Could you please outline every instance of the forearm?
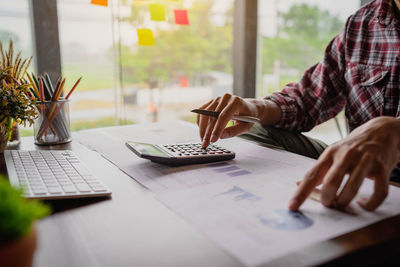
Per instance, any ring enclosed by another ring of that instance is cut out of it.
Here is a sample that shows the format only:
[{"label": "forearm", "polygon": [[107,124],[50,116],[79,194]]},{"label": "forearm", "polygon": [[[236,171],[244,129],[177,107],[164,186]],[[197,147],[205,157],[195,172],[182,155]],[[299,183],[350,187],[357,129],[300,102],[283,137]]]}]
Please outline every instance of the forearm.
[{"label": "forearm", "polygon": [[260,99],[245,99],[245,101],[249,103],[252,108],[251,108],[253,116],[254,116],[260,119],[262,125],[274,125],[280,120],[282,112],[280,107],[274,102],[270,100]]}]

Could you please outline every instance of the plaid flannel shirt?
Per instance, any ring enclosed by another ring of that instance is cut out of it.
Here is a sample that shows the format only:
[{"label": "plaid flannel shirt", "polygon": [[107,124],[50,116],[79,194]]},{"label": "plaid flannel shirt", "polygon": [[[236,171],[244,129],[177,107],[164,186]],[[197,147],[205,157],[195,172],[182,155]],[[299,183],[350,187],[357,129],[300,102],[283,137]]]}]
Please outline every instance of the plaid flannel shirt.
[{"label": "plaid flannel shirt", "polygon": [[343,30],[330,42],[325,51],[322,61],[308,69],[298,83],[291,83],[285,86],[282,91],[266,97],[279,105],[282,111],[282,116],[276,126],[292,130],[307,131],[319,124],[335,116],[344,108],[350,131],[373,118],[383,115],[400,118],[399,98],[400,82],[400,20],[398,11],[393,0],[375,0],[361,8],[353,15],[349,17]]}]

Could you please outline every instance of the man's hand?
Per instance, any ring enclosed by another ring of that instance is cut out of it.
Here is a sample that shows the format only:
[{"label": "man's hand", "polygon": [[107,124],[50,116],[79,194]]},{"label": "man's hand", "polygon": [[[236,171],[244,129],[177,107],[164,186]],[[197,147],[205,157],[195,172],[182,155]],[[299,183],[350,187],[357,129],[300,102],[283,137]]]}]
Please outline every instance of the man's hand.
[{"label": "man's hand", "polygon": [[202,115],[197,115],[197,123],[199,127],[200,137],[202,141],[202,147],[204,148],[208,146],[210,142],[215,142],[220,138],[227,138],[239,135],[249,131],[253,124],[244,122],[235,121],[233,126],[225,128],[227,124],[232,118],[235,115],[246,115],[260,118],[262,124],[270,124],[279,120],[280,116],[280,108],[273,102],[265,100],[245,99],[235,96],[226,93],[223,97],[218,97],[212,100],[200,107],[202,109],[221,112],[218,118]]},{"label": "man's hand", "polygon": [[[384,200],[388,193],[388,186],[390,175],[393,170],[400,159],[400,122],[392,117],[380,117],[371,120],[353,131],[348,137],[326,149],[320,157],[314,167],[305,175],[289,205],[289,210],[297,210],[302,204],[315,187],[322,183],[321,198],[322,204],[328,207],[344,207],[348,205],[356,195],[365,177],[373,179],[375,184],[374,188],[374,192],[369,199],[360,199],[356,202],[363,208],[371,211],[377,208]],[[341,191],[339,191],[343,178],[348,173],[349,178]]]}]

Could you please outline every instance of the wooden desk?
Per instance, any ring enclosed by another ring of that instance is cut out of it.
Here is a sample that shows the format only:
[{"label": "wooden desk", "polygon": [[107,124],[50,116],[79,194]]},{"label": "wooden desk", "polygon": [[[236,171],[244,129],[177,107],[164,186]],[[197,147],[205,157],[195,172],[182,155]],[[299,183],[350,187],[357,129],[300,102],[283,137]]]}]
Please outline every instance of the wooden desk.
[{"label": "wooden desk", "polygon": [[[35,259],[35,267],[51,267],[94,266],[98,267],[121,266],[242,266],[239,262],[155,199],[154,195],[97,153],[89,150],[77,142],[61,146],[44,147],[34,146],[32,138],[23,138],[22,145],[17,149],[72,149],[104,183],[108,185],[113,193],[111,198],[48,201],[55,211],[52,215],[38,222],[39,244]],[[357,264],[357,266],[372,265],[386,266],[400,262],[400,215],[362,229],[309,247],[273,261],[267,266],[299,266],[318,265],[341,266]],[[0,156],[0,173],[6,173],[4,157]]]}]

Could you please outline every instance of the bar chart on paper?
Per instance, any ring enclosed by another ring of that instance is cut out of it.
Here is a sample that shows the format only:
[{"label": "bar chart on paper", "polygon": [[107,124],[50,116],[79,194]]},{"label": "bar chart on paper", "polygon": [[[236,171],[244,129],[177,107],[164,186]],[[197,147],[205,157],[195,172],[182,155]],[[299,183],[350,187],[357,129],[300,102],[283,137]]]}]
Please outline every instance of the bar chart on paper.
[{"label": "bar chart on paper", "polygon": [[253,202],[254,201],[258,201],[262,199],[262,198],[239,187],[235,185],[233,185],[232,188],[231,188],[224,192],[215,195],[215,197],[230,196],[236,201],[249,201]]}]

